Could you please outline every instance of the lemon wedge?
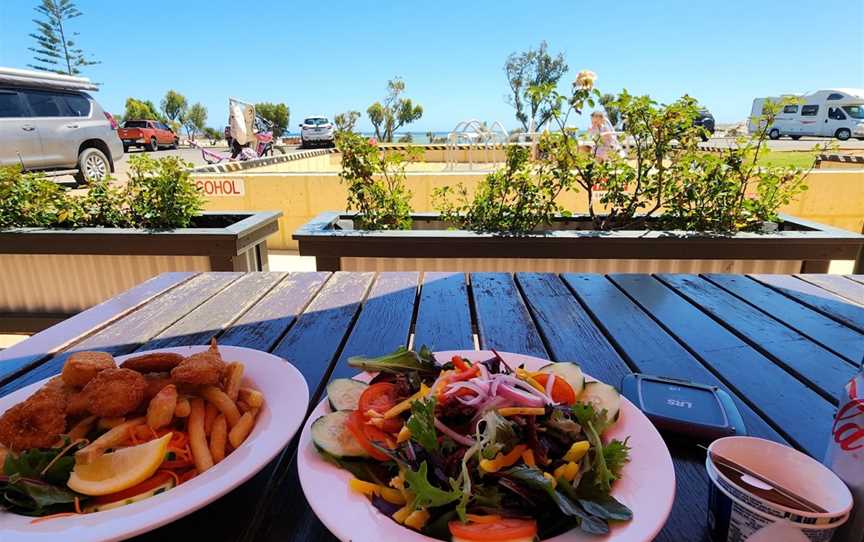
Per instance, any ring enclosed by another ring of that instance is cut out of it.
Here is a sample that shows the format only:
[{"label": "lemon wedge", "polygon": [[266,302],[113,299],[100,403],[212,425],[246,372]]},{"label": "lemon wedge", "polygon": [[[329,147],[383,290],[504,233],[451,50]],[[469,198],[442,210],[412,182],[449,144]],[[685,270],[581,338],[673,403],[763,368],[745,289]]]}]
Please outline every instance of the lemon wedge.
[{"label": "lemon wedge", "polygon": [[79,493],[90,496],[106,495],[126,489],[142,482],[152,476],[164,460],[172,434],[169,433],[160,438],[140,445],[120,449],[114,452],[105,454],[86,464],[76,464],[67,483],[69,488]]}]

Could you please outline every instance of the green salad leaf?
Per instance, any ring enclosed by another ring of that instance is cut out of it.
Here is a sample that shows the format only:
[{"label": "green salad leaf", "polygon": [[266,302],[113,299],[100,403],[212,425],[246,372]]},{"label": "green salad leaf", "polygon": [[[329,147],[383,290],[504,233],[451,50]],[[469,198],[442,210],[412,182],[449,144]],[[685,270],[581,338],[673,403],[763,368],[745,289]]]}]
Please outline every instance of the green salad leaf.
[{"label": "green salad leaf", "polygon": [[377,357],[352,356],[347,360],[350,366],[370,372],[405,373],[411,371],[417,371],[423,373],[437,373],[439,369],[430,350],[424,346],[419,353],[402,347],[389,354]]},{"label": "green salad leaf", "polygon": [[[415,495],[413,505],[415,509],[423,507],[425,508],[442,506],[459,500],[462,495],[462,491],[455,487],[448,491],[438,488],[430,483],[427,476],[428,472],[428,467],[426,461],[423,461],[417,471],[407,468],[404,469],[403,474],[408,487]],[[451,486],[457,485],[456,480],[451,480]]]},{"label": "green salad leaf", "polygon": [[49,484],[38,479],[25,478],[19,474],[7,475],[0,476],[0,505],[15,513],[31,516],[42,516],[68,510],[68,505],[73,504],[77,494],[62,486]]},{"label": "green salad leaf", "polygon": [[439,447],[437,436],[437,432],[434,424],[435,418],[435,412],[436,401],[434,397],[423,400],[417,400],[411,403],[411,415],[406,424],[411,433],[411,439],[415,441],[427,451],[437,451]]},{"label": "green salad leaf", "polygon": [[586,485],[585,491],[589,493],[599,493],[607,496],[611,490],[611,484],[620,477],[622,468],[629,460],[629,448],[627,441],[613,440],[604,445],[600,437],[601,433],[610,425],[605,410],[598,412],[589,404],[578,404],[573,406],[573,411],[580,423],[587,438],[591,445],[590,460],[590,467],[583,475],[580,486]]},{"label": "green salad leaf", "polygon": [[502,416],[494,409],[490,409],[484,413],[477,425],[478,429],[477,441],[479,444],[480,455],[486,459],[493,459],[497,454],[509,449],[518,444],[519,439],[515,429],[515,424]]}]

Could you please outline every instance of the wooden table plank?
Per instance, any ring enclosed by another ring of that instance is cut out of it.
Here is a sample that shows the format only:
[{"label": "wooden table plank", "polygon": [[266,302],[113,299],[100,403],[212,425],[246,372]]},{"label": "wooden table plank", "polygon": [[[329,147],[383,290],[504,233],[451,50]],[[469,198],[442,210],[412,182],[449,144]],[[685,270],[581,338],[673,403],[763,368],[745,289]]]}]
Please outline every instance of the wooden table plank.
[{"label": "wooden table plank", "polygon": [[546,346],[551,358],[556,361],[569,361],[579,363],[588,374],[611,385],[618,386],[623,376],[629,373],[630,369],[557,275],[545,273],[517,273],[516,279],[520,286],[525,300],[543,337]]},{"label": "wooden table plank", "polygon": [[212,297],[142,346],[139,350],[150,350],[169,347],[208,344],[211,338],[219,334],[244,313],[281,280],[286,277],[285,273],[258,272],[245,274],[236,281]]},{"label": "wooden table plank", "polygon": [[336,272],[323,287],[315,298],[298,318],[296,323],[274,349],[273,353],[288,360],[304,374],[310,391],[310,399],[316,400],[341,346],[351,327],[374,277],[374,273]]},{"label": "wooden table plank", "polygon": [[122,318],[76,344],[18,378],[11,381],[0,388],[0,397],[27,384],[58,374],[70,352],[86,350],[98,350],[108,352],[116,356],[130,353],[187,314],[196,307],[239,278],[242,273],[206,273],[197,276],[150,301]]},{"label": "wooden table plank", "polygon": [[731,394],[743,417],[750,435],[785,443],[784,438],[740,396],[710,370],[710,365],[695,356],[673,338],[636,304],[603,275],[593,274],[566,274],[561,277],[573,290],[575,294],[618,349],[637,371],[655,375],[672,377],[720,387]]},{"label": "wooden table plank", "polygon": [[423,277],[414,334],[413,347],[418,350],[423,344],[436,351],[466,349],[474,349],[471,319],[466,280],[464,273],[426,272]]},{"label": "wooden table plank", "polygon": [[152,278],[137,286],[65,320],[32,336],[28,339],[0,352],[0,383],[5,383],[15,375],[49,356],[54,354],[141,306],[160,294],[174,288],[196,275],[190,272],[167,272]]},{"label": "wooden table plank", "polygon": [[347,359],[354,355],[375,356],[389,353],[401,346],[407,347],[420,276],[419,272],[388,272],[379,274],[362,308],[357,321],[333,371],[331,378],[346,378],[357,374],[358,370],[347,366]]},{"label": "wooden table plank", "polygon": [[836,401],[837,394],[856,372],[856,368],[846,360],[834,354],[710,282],[696,275],[674,274],[658,274],[657,278],[707,313],[745,341],[831,401]]},{"label": "wooden table plank", "polygon": [[864,305],[864,285],[840,275],[820,274],[799,274],[795,277],[820,287],[856,303],[860,305]]},{"label": "wooden table plank", "polygon": [[713,274],[704,274],[705,278],[782,323],[792,328],[828,349],[852,362],[860,361],[864,352],[864,335],[848,327],[753,280],[744,275],[724,274]]},{"label": "wooden table plank", "polygon": [[472,294],[476,315],[480,348],[513,352],[546,358],[547,353],[539,333],[523,300],[511,273],[472,273],[470,277]]},{"label": "wooden table plank", "polygon": [[614,282],[671,334],[687,345],[689,350],[711,365],[719,376],[742,397],[748,397],[757,412],[772,420],[785,437],[815,457],[821,457],[828,440],[829,428],[835,407],[816,392],[801,382],[687,301],[650,276],[642,275],[612,274],[608,277]]},{"label": "wooden table plank", "polygon": [[303,311],[330,276],[328,272],[302,272],[291,273],[281,281],[250,309],[240,316],[219,338],[219,344],[241,346],[266,351],[270,351]]},{"label": "wooden table plank", "polygon": [[864,308],[850,302],[846,299],[836,295],[824,289],[789,275],[763,274],[754,274],[750,277],[795,300],[863,333],[864,333]]}]

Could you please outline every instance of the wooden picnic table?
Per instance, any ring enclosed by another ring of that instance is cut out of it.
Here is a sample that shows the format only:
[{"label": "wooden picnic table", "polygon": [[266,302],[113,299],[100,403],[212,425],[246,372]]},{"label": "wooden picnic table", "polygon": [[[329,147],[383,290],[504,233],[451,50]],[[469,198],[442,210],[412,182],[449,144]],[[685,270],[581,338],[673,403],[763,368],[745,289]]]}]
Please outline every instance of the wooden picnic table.
[{"label": "wooden picnic table", "polygon": [[[776,275],[592,274],[392,272],[310,272],[306,273],[166,273],[48,329],[0,353],[0,396],[59,372],[68,353],[80,350],[105,350],[117,355],[155,348],[206,343],[214,334],[221,343],[269,351],[292,362],[305,376],[310,390],[310,407],[319,402],[328,379],[353,375],[345,360],[355,354],[379,355],[405,344],[428,345],[437,350],[488,348],[580,363],[590,375],[614,385],[633,370],[721,386],[733,395],[751,434],[786,443],[822,459],[839,389],[854,373],[864,353],[864,275]],[[175,539],[273,541],[334,539],[306,504],[296,473],[296,438],[270,465],[235,491],[183,519],[141,537],[145,540]],[[677,474],[677,495],[670,518],[657,541],[705,541],[708,481],[704,468],[704,453],[691,441],[666,436]]]}]

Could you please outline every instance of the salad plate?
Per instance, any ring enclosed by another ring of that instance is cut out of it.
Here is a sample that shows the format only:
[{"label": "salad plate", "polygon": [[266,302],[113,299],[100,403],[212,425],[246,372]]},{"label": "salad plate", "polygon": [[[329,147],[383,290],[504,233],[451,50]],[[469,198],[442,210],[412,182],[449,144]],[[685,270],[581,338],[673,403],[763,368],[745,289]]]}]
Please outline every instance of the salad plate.
[{"label": "salad plate", "polygon": [[[618,420],[603,433],[602,440],[608,442],[614,439],[625,440],[630,448],[630,459],[620,472],[620,478],[613,483],[610,495],[633,512],[630,521],[609,521],[608,534],[589,534],[577,528],[546,539],[558,542],[586,542],[590,541],[639,542],[652,540],[665,524],[673,504],[675,492],[675,473],[669,451],[653,424],[631,403],[621,396]],[[308,419],[301,434],[298,455],[299,478],[307,500],[324,525],[340,540],[358,542],[364,541],[397,540],[408,542],[430,542],[438,540],[399,524],[376,508],[367,496],[351,488],[352,474],[323,457],[313,437],[312,427],[315,421],[332,412],[331,405],[326,396],[317,406]],[[537,371],[552,362],[529,356],[503,352],[499,354],[510,367],[522,366],[529,371]],[[472,363],[488,360],[497,354],[489,351],[450,351],[434,353],[435,359],[439,365],[458,355]],[[362,373],[354,379],[369,383],[373,375]],[[585,382],[596,381],[586,374]]]},{"label": "salad plate", "polygon": [[[243,442],[222,460],[201,474],[169,490],[137,502],[106,510],[33,522],[33,518],[0,510],[0,538],[19,542],[63,540],[67,542],[123,540],[152,530],[183,517],[214,501],[251,478],[269,463],[287,444],[300,427],[308,404],[308,389],[304,378],[298,370],[284,359],[262,351],[232,346],[218,346],[225,362],[237,361],[244,364],[243,385],[255,387],[266,399],[257,414],[254,427]],[[0,398],[0,413],[25,400],[50,380],[45,379]],[[150,352],[140,352],[115,358],[118,365],[127,359],[151,353],[175,353],[187,356],[208,350],[209,346],[188,346],[162,349]]]}]

